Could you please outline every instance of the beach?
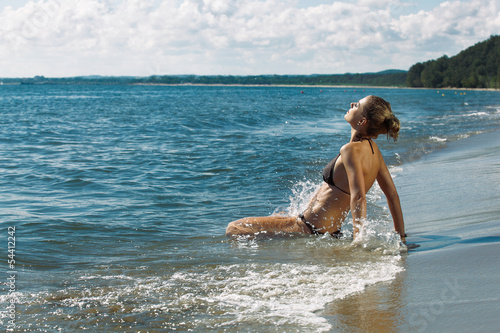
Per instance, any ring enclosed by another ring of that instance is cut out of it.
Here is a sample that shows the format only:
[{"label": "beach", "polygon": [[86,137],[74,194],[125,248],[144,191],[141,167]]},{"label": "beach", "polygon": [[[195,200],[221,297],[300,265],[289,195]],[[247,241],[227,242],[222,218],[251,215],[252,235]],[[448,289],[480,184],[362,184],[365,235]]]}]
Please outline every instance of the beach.
[{"label": "beach", "polygon": [[397,275],[393,281],[368,287],[366,291],[333,303],[324,313],[330,317],[335,332],[445,332],[495,332],[500,327],[499,308],[500,259],[498,255],[500,248],[500,165],[500,130],[449,143],[444,150],[429,155],[411,165],[407,165],[398,182],[403,207],[407,216],[408,242],[420,244],[419,248],[409,251],[402,259],[405,270]]},{"label": "beach", "polygon": [[[26,332],[116,332],[440,332],[444,330],[487,332],[498,326],[498,286],[499,203],[499,162],[500,94],[494,91],[447,92],[421,89],[283,87],[148,86],[2,85],[0,91],[3,110],[0,137],[0,198],[5,262],[1,268],[0,321],[4,327]],[[400,245],[382,192],[376,184],[368,193],[367,239],[355,247],[352,243],[352,221],[349,216],[342,227],[343,237],[317,236],[231,239],[223,235],[228,222],[244,217],[283,214],[296,216],[306,208],[313,193],[322,184],[321,171],[349,139],[350,128],[343,118],[350,103],[372,94],[387,99],[403,125],[397,143],[380,136],[377,143],[392,174],[401,199],[409,242],[420,246],[409,251]]]}]

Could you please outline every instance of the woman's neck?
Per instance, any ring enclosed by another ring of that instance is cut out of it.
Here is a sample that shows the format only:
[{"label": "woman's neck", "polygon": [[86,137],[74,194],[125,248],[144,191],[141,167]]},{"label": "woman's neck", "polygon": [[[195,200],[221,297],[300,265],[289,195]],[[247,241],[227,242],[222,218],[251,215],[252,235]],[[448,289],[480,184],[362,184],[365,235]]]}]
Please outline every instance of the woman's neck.
[{"label": "woman's neck", "polygon": [[351,129],[351,140],[349,141],[353,142],[365,140],[372,139],[365,133],[361,133],[358,131],[354,129]]}]

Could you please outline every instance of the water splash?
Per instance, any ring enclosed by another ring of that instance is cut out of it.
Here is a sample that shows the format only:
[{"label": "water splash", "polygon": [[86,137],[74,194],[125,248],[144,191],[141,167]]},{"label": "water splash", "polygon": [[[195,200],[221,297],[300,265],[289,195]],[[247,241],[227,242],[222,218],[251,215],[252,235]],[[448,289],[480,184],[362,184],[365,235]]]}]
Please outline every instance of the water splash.
[{"label": "water splash", "polygon": [[292,193],[289,197],[289,205],[286,207],[279,207],[273,212],[273,216],[274,215],[297,216],[306,210],[309,203],[315,193],[320,187],[322,183],[316,183],[309,180],[302,180],[292,186]]},{"label": "water splash", "polygon": [[[372,216],[367,220],[359,235],[353,245],[371,251],[379,252],[386,254],[394,255],[407,251],[406,246],[402,243],[399,235],[394,230],[391,216],[388,209],[384,203],[385,198],[381,189],[376,181],[367,194],[367,200],[369,207],[369,212]],[[274,214],[292,216],[296,216],[303,212],[307,207],[312,197],[322,184],[315,183],[309,180],[304,181],[300,181],[292,187],[292,193],[289,198],[289,206],[284,208],[279,208],[275,210]],[[341,229],[343,235],[342,240],[347,241],[352,240],[353,236],[353,231],[352,218],[349,216],[344,222]],[[389,168],[393,179],[404,169],[398,166],[390,166]]]}]

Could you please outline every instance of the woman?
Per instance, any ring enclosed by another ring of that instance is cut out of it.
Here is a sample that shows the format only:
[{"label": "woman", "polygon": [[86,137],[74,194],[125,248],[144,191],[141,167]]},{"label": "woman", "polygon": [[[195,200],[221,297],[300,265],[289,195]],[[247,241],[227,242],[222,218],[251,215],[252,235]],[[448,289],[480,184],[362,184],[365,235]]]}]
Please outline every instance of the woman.
[{"label": "woman", "polygon": [[400,127],[400,122],[393,114],[389,103],[379,97],[373,96],[368,96],[355,103],[351,103],[351,107],[344,117],[351,126],[351,140],[340,149],[339,155],[326,166],[323,171],[324,182],[320,188],[314,195],[306,210],[298,216],[292,217],[279,216],[259,217],[248,217],[229,223],[226,232],[227,236],[244,235],[251,235],[262,232],[269,234],[286,233],[319,234],[329,233],[334,236],[339,235],[341,226],[350,209],[352,215],[354,240],[359,236],[360,230],[365,222],[367,210],[366,194],[376,180],[387,198],[388,205],[393,219],[395,231],[405,240],[403,215],[398,194],[390,174],[377,145],[373,140],[381,134],[386,134],[397,141]]}]

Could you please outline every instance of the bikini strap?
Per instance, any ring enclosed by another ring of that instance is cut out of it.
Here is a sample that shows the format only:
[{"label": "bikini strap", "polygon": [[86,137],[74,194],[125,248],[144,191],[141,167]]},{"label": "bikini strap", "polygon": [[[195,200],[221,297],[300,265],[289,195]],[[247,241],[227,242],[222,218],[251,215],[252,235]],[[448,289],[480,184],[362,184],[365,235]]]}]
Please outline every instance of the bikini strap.
[{"label": "bikini strap", "polygon": [[365,138],[361,137],[360,139],[359,137],[360,141],[367,140],[369,142],[372,152],[373,155],[374,153],[374,151],[371,140],[370,138]]},{"label": "bikini strap", "polygon": [[371,139],[367,138],[369,139],[367,139],[370,145],[372,152],[372,154],[374,154],[374,150],[371,142]]}]

